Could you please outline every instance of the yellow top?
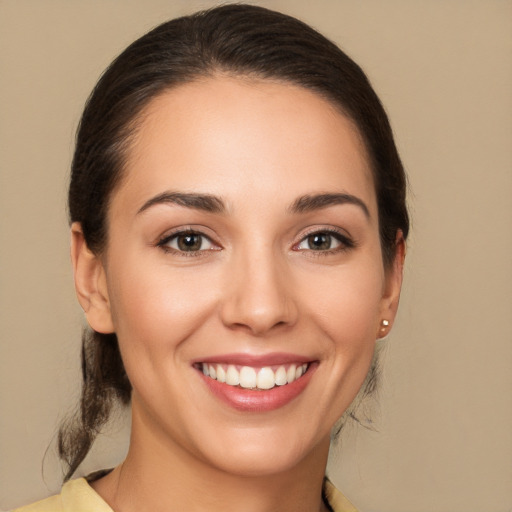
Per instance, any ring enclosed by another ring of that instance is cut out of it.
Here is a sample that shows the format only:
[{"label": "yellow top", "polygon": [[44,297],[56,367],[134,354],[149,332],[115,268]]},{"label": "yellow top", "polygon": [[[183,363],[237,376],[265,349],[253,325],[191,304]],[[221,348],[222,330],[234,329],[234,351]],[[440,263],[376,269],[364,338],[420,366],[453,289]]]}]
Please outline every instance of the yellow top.
[{"label": "yellow top", "polygon": [[357,510],[341,492],[326,478],[324,481],[324,487],[325,495],[333,511],[334,512],[358,512]]},{"label": "yellow top", "polygon": [[[84,478],[81,478],[67,482],[62,488],[61,493],[30,505],[13,510],[12,512],[113,512],[109,505],[98,495]],[[358,512],[343,495],[327,480],[325,482],[325,493],[330,504],[334,512]]]}]

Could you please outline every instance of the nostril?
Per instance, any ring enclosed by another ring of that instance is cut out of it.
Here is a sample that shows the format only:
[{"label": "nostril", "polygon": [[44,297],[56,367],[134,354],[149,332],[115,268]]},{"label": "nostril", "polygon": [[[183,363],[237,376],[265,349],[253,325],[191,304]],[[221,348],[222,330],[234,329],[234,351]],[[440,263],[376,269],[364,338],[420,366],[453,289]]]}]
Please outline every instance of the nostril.
[{"label": "nostril", "polygon": [[250,334],[254,336],[262,336],[272,331],[283,329],[287,328],[290,324],[290,322],[284,320],[280,320],[274,323],[273,322],[257,321],[253,319],[246,322],[238,322],[227,324],[227,327],[232,330],[236,330]]},{"label": "nostril", "polygon": [[[267,259],[267,265],[259,258],[257,267],[254,258],[245,261],[231,271],[229,284],[222,299],[220,313],[222,322],[230,329],[244,330],[254,335],[260,336],[271,330],[280,329],[294,324],[298,316],[296,305],[291,295],[285,270],[278,272],[274,257]],[[233,273],[237,274],[237,268],[243,269],[240,279],[234,280]]]}]

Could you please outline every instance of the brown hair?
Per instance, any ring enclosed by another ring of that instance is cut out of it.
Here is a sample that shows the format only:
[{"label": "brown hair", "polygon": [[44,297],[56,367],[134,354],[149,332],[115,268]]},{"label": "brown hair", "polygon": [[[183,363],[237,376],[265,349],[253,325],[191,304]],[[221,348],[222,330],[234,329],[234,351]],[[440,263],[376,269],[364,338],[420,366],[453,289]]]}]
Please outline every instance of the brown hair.
[{"label": "brown hair", "polygon": [[[226,5],[163,23],[133,43],[117,57],[101,77],[88,100],[78,129],[69,190],[69,213],[71,222],[80,221],[88,248],[99,255],[104,248],[108,237],[107,214],[110,196],[123,177],[123,159],[141,113],[151,100],[164,91],[195,79],[220,72],[289,82],[312,90],[330,101],[356,124],[366,145],[371,163],[378,205],[380,235],[384,264],[387,268],[394,259],[398,230],[407,238],[409,222],[405,200],[406,179],[385,111],[362,70],[333,43],[304,23],[292,17],[260,7],[236,4]],[[129,404],[131,387],[122,363],[115,334],[108,335],[87,331],[83,338],[82,361],[83,385],[80,407],[75,416],[61,427],[59,434],[59,454],[68,466],[65,479],[69,479],[88,452],[98,432],[108,419],[112,408],[116,403]],[[362,392],[371,392],[375,384],[375,366],[373,366]]]}]

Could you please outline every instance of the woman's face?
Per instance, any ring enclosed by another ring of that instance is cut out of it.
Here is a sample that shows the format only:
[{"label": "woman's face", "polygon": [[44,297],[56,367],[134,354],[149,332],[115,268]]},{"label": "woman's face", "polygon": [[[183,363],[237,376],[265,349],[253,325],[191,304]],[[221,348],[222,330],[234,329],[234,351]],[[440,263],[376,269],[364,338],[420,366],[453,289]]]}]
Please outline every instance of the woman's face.
[{"label": "woman's face", "polygon": [[131,146],[122,183],[113,194],[108,217],[109,244],[101,259],[99,285],[109,321],[89,307],[88,316],[93,329],[116,332],[126,369],[133,387],[133,443],[150,439],[203,463],[239,474],[267,474],[289,469],[319,450],[326,452],[332,426],[355,397],[368,371],[382,319],[394,320],[400,285],[400,264],[386,273],[383,267],[375,192],[368,160],[360,137],[353,124],[326,101],[310,91],[288,84],[219,77],[182,85],[153,100],[142,117],[137,135]]}]

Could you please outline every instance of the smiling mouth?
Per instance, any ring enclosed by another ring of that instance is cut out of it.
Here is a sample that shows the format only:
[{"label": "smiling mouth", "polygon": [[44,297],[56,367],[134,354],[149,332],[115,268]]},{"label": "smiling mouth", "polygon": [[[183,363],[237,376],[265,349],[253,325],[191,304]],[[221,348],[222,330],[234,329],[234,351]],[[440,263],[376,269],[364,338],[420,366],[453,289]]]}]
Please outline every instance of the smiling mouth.
[{"label": "smiling mouth", "polygon": [[310,364],[306,363],[286,364],[275,366],[256,367],[227,364],[205,363],[198,363],[195,367],[199,370],[206,376],[221,383],[244,389],[257,390],[269,390],[277,386],[285,386],[295,381],[300,378],[308,371]]}]

